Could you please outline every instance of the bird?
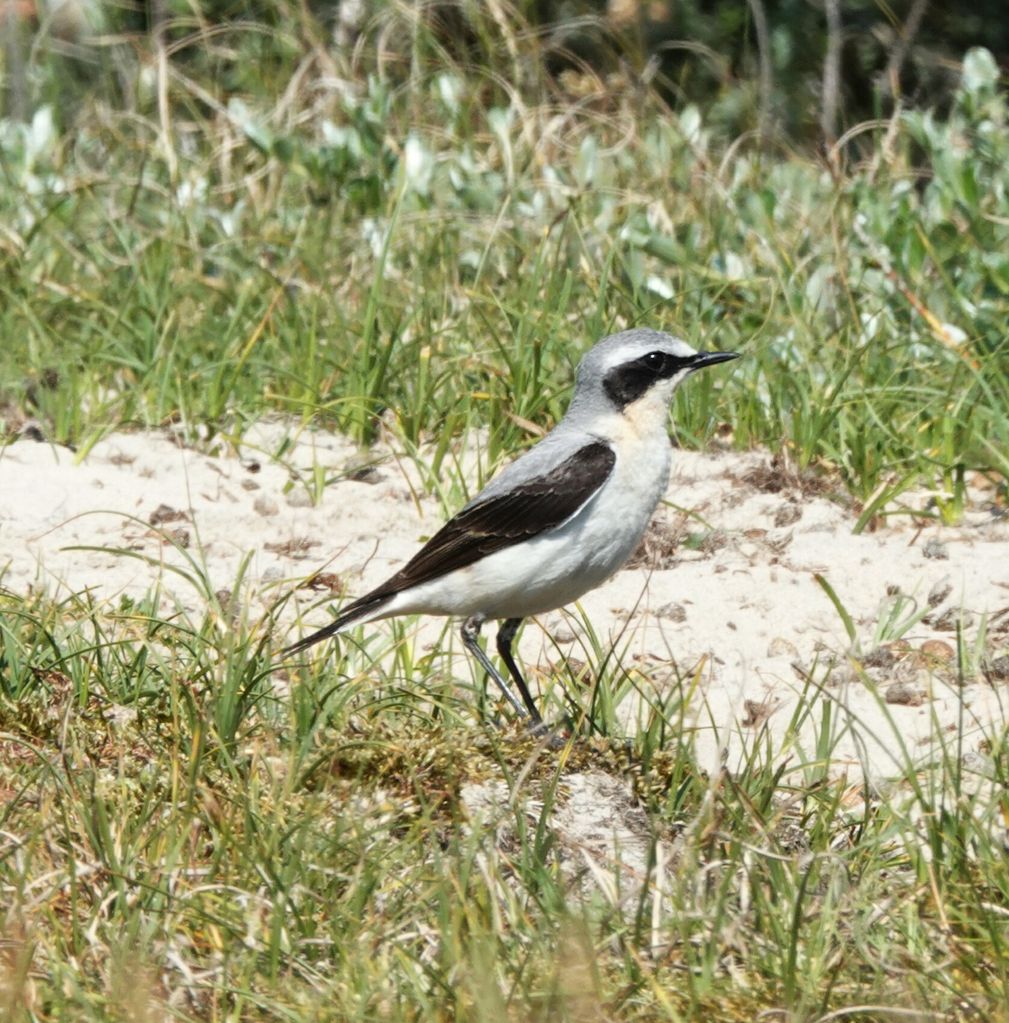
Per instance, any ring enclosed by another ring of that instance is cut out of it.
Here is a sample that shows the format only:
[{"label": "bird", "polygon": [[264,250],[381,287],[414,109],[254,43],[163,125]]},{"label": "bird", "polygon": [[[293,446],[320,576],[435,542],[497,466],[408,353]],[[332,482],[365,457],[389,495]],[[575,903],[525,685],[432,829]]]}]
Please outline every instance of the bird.
[{"label": "bird", "polygon": [[[462,618],[462,641],[519,716],[542,728],[542,718],[511,648],[522,620],[570,604],[607,580],[627,562],[639,544],[668,485],[673,450],[666,427],[671,401],[677,386],[698,370],[740,357],[735,352],[697,351],[680,339],[657,330],[639,327],[618,332],[597,342],[582,358],[576,370],[574,392],[564,417],[540,441],[509,464],[419,549],[406,565],[381,584],[344,607],[328,625],[282,650],[282,657],[292,656],[350,627],[400,615],[421,614]],[[496,640],[498,653],[521,696],[521,703],[479,642],[481,627],[490,620],[501,621]]]}]

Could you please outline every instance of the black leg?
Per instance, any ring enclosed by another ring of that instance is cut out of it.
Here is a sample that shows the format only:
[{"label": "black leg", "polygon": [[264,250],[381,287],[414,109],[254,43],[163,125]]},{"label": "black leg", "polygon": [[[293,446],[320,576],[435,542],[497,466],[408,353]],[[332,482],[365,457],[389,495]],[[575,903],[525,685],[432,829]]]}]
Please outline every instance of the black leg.
[{"label": "black leg", "polygon": [[[481,627],[485,619],[480,616],[474,616],[465,620],[461,629],[461,633],[464,644],[498,686],[505,697],[519,716],[527,716],[527,712],[516,698],[507,684],[485,653],[479,643],[479,635]],[[522,683],[523,696],[527,698],[524,683]],[[535,713],[534,720],[539,722],[539,715]]]},{"label": "black leg", "polygon": [[521,618],[512,618],[504,621],[497,634],[497,649],[520,693],[532,720],[536,724],[540,724],[542,720],[537,708],[519,668],[512,655],[512,643],[522,622]]}]

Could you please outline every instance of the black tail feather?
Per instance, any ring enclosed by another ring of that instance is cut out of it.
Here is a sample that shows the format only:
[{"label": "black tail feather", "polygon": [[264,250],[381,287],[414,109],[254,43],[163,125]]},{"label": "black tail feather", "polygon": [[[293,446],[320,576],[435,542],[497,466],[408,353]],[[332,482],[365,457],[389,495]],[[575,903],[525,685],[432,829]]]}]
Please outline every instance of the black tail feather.
[{"label": "black tail feather", "polygon": [[342,611],[333,622],[297,642],[282,649],[281,656],[286,657],[300,652],[338,633],[352,623],[391,598],[395,594],[382,592],[369,594],[355,601]]}]

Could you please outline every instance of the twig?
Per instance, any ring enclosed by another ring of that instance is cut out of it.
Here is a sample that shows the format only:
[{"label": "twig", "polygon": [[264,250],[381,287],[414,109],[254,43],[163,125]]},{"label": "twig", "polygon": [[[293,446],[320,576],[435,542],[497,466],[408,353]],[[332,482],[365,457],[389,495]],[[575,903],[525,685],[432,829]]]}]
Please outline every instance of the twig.
[{"label": "twig", "polygon": [[762,141],[766,141],[769,134],[773,83],[770,42],[767,18],[762,0],[747,0],[752,15],[758,50],[759,70],[759,90],[760,100],[758,128]]},{"label": "twig", "polygon": [[[825,147],[833,147],[837,137],[837,120],[839,101],[840,75],[840,63],[842,40],[842,26],[839,0],[824,0],[824,4],[827,26],[827,49],[824,61],[822,90],[823,98],[821,113],[821,126]],[[836,156],[841,151],[835,148],[831,150]]]},{"label": "twig", "polygon": [[915,0],[891,53],[879,85],[882,94],[896,97],[900,95],[900,76],[903,64],[912,43],[920,28],[929,0]]}]

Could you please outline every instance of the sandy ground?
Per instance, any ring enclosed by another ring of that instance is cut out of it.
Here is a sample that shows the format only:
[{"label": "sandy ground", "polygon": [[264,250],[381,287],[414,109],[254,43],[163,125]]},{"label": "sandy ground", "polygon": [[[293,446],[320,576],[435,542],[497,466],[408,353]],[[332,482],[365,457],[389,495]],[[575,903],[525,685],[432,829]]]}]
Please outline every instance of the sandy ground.
[{"label": "sandy ground", "polygon": [[[686,697],[683,712],[695,732],[702,763],[738,766],[757,742],[799,767],[821,756],[825,709],[830,707],[831,770],[882,779],[897,775],[909,762],[927,763],[962,734],[962,755],[983,760],[989,738],[1004,729],[1009,711],[1009,519],[984,478],[974,479],[967,513],[957,526],[942,526],[921,516],[895,515],[855,536],[856,508],[773,463],[769,454],[677,451],[667,501],[633,565],[582,601],[599,637],[612,639],[634,672],[641,695],[621,707],[632,726],[673,685]],[[200,614],[206,598],[165,566],[184,565],[187,554],[205,567],[214,589],[232,589],[244,558],[251,557],[241,595],[253,618],[316,568],[350,596],[359,595],[399,566],[443,521],[437,500],[423,496],[415,464],[382,447],[362,453],[342,438],[265,422],[248,432],[241,451],[207,454],[182,446],[168,433],[118,433],[103,439],[84,456],[26,437],[0,450],[0,585],[13,593],[43,586],[55,596],[88,590],[101,601],[145,594],[160,579],[165,598]],[[553,613],[523,631],[520,656],[541,682],[564,653],[583,660],[580,614]],[[313,465],[345,478],[326,487],[318,505],[292,475],[292,465],[307,479]],[[816,575],[826,578],[858,629],[855,646]],[[959,621],[969,670],[960,682],[955,664]],[[900,620],[917,611],[920,619],[905,630],[885,623],[898,604]],[[418,623],[419,645],[441,635],[439,622]],[[814,710],[801,722],[792,716],[802,694]],[[319,601],[318,592],[298,590],[302,610]],[[907,507],[925,509],[927,494],[903,496]],[[313,626],[329,620],[321,606],[306,615]],[[296,639],[293,624],[277,643]],[[470,669],[453,663],[462,678]]]}]

